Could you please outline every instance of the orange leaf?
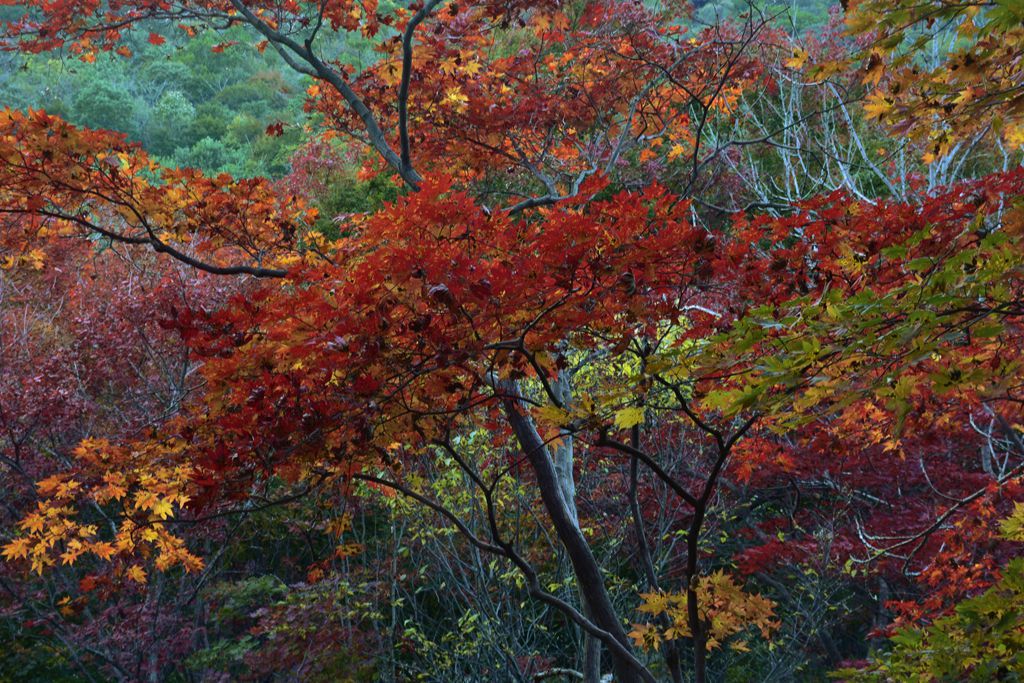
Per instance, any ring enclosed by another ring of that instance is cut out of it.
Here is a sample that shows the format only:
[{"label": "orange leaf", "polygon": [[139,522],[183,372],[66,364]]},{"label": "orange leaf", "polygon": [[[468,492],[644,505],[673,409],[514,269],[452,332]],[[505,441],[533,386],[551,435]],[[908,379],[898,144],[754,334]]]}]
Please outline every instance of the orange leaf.
[{"label": "orange leaf", "polygon": [[146,580],[146,574],[143,568],[138,565],[134,565],[128,569],[127,574],[128,578],[138,583],[144,583]]}]

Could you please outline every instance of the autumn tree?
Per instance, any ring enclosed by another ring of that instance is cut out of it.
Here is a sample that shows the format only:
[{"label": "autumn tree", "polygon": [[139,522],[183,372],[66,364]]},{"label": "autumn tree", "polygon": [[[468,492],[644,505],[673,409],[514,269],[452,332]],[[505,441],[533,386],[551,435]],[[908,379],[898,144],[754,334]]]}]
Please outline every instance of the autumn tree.
[{"label": "autumn tree", "polygon": [[[345,216],[334,234],[313,229],[318,214],[282,185],[161,167],[118,134],[80,129],[42,112],[5,111],[0,122],[0,248],[8,270],[46,269],[69,239],[153,251],[207,275],[245,278],[240,291],[221,305],[173,304],[161,320],[200,366],[202,386],[145,433],[82,439],[67,467],[37,483],[38,502],[4,546],[4,557],[38,572],[88,556],[138,584],[171,569],[200,573],[204,560],[176,526],[331,491],[343,499],[368,493],[407,499],[460,533],[464,547],[499,558],[532,597],[584,633],[580,660],[584,681],[600,679],[603,652],[618,681],[708,679],[708,652],[769,636],[778,625],[773,602],[744,587],[732,564],[755,575],[781,557],[805,558],[815,541],[793,535],[774,547],[768,536],[788,480],[799,496],[817,488],[820,505],[788,514],[817,525],[831,493],[897,499],[889,516],[855,499],[828,559],[841,564],[868,543],[876,559],[939,567],[974,549],[936,541],[965,511],[992,522],[1019,492],[1018,410],[1020,285],[1020,171],[1009,171],[928,194],[872,197],[855,181],[767,198],[755,182],[733,195],[754,194],[744,206],[719,205],[739,151],[761,145],[783,150],[796,121],[767,122],[750,138],[751,93],[778,90],[777,78],[836,73],[836,64],[811,66],[754,7],[736,21],[698,30],[674,6],[656,13],[637,3],[424,2],[385,11],[374,2],[250,3],[235,1],[100,7],[89,3],[42,3],[5,29],[5,47],[33,51],[61,48],[88,61],[139,30],[160,45],[163,31],[246,26],[256,44],[310,79],[307,108],[322,123],[324,139],[346,137],[366,147],[362,174],[395,174],[404,194],[376,211]],[[936,453],[934,442],[966,443],[964,423],[989,410],[987,478],[960,476],[966,466]],[[753,534],[733,556],[711,553],[710,521],[743,510]],[[328,54],[350,40],[373,40],[380,57],[362,70]],[[1000,545],[962,585],[967,593],[992,584],[1006,550]],[[542,579],[557,556],[571,566],[572,592],[554,590]],[[586,505],[578,489],[583,477],[609,478],[602,506]],[[936,490],[928,474],[943,464],[957,474],[956,489]],[[679,547],[649,529],[665,511]],[[888,53],[869,53],[867,81],[886,84],[877,65]],[[468,492],[456,499],[437,480],[453,472]],[[897,104],[880,111],[872,94],[865,111],[886,119]],[[901,464],[909,452],[920,459],[921,477]],[[908,508],[923,526],[893,524]],[[609,576],[613,560],[633,582]],[[657,491],[670,503],[643,504]],[[225,40],[216,53],[243,47]]]}]

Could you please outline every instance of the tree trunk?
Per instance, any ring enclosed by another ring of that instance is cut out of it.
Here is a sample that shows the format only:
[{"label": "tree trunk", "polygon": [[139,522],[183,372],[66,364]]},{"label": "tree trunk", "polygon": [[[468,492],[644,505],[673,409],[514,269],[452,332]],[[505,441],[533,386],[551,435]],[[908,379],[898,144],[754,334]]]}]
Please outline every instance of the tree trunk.
[{"label": "tree trunk", "polygon": [[[527,459],[535,473],[542,501],[554,528],[572,564],[578,587],[589,612],[587,616],[601,629],[608,633],[626,652],[633,652],[632,646],[608,594],[600,568],[575,518],[575,506],[566,501],[563,487],[551,456],[529,417],[524,412],[516,399],[517,391],[515,385],[503,384],[500,388],[505,395],[502,400],[505,414]],[[642,674],[628,659],[611,652],[616,683],[630,683],[652,679]]]},{"label": "tree trunk", "polygon": [[688,625],[691,631],[694,662],[694,683],[706,683],[706,647],[707,637],[705,625],[700,617],[697,589],[700,581],[699,568],[699,537],[706,510],[706,502],[703,498],[694,510],[694,518],[690,526],[687,537],[687,550],[688,554],[686,575],[687,587],[687,609]]},{"label": "tree trunk", "polygon": [[704,626],[699,616],[699,609],[697,592],[694,588],[699,577],[693,576],[688,578],[687,600],[688,622],[692,635],[694,662],[694,683],[706,683],[706,637]]},{"label": "tree trunk", "polygon": [[[584,683],[601,683],[601,641],[590,634],[585,632],[583,642],[583,661],[582,670]],[[592,615],[587,608],[585,612],[587,617],[593,619]],[[581,599],[586,600],[581,591]]]},{"label": "tree trunk", "polygon": [[[578,510],[575,503],[576,493],[574,474],[574,443],[572,433],[563,429],[560,434],[560,442],[553,450],[554,469],[566,508],[575,527],[582,533],[579,523]],[[583,646],[582,669],[584,683],[601,683],[601,641],[584,630],[583,637]],[[553,387],[563,407],[568,409],[572,402],[572,394],[569,374],[562,371]],[[589,618],[593,619],[585,593],[577,582],[577,590],[579,594],[583,613]]]}]

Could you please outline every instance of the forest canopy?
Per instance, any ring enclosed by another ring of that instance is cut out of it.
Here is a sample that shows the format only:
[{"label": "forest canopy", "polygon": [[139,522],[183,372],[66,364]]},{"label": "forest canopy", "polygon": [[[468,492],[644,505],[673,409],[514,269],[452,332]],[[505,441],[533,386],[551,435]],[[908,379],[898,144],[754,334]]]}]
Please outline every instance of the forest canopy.
[{"label": "forest canopy", "polygon": [[0,3],[0,658],[0,681],[695,681],[1012,681],[1024,676],[1024,14],[1018,3],[935,0],[757,1],[369,0],[55,0]]}]

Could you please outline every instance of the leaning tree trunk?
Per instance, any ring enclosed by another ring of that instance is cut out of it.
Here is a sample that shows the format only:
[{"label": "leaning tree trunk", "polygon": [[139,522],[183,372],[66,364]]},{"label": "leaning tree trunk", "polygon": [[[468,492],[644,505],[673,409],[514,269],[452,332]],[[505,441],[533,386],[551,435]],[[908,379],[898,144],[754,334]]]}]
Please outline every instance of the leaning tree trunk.
[{"label": "leaning tree trunk", "polygon": [[649,674],[620,652],[632,655],[633,649],[620,619],[612,603],[597,561],[579,526],[574,506],[567,502],[561,478],[556,470],[555,462],[518,397],[518,390],[514,383],[501,383],[499,387],[506,416],[527,459],[535,474],[543,505],[572,565],[577,584],[585,606],[586,616],[618,645],[618,652],[611,650],[611,657],[616,683],[630,683],[653,680]]},{"label": "leaning tree trunk", "polygon": [[[577,530],[582,531],[579,525],[578,510],[575,503],[576,491],[574,476],[574,446],[572,433],[563,429],[560,434],[560,441],[554,448],[554,468],[566,509]],[[583,663],[582,670],[584,683],[601,683],[601,642],[591,634],[583,631]],[[568,408],[572,401],[571,386],[568,373],[562,372],[553,388],[564,408]],[[577,581],[577,588],[584,614],[589,618],[593,618],[585,593]]]}]

